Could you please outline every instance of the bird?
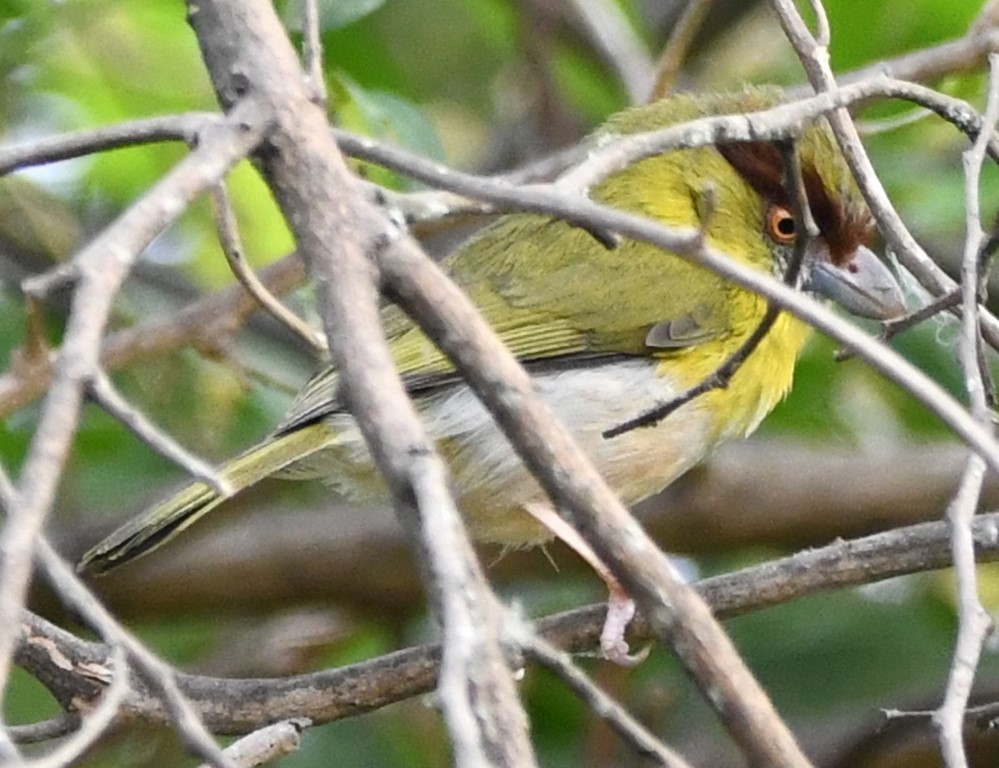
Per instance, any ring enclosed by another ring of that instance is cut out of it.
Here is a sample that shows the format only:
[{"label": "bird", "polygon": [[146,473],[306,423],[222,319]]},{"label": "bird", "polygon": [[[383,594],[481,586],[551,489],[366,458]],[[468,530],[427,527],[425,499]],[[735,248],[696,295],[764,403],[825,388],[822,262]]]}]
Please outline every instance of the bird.
[{"label": "bird", "polygon": [[[724,386],[707,391],[655,422],[608,437],[608,430],[674,399],[710,376],[745,343],[767,314],[768,301],[669,251],[626,237],[613,242],[571,222],[536,213],[510,213],[481,229],[441,262],[446,273],[467,293],[500,338],[531,375],[533,385],[626,505],[633,505],[661,491],[727,441],[748,436],[791,388],[796,360],[812,331],[806,323],[782,311]],[[904,296],[896,278],[871,249],[876,227],[826,121],[817,118],[795,140],[804,188],[818,235],[800,231],[784,176],[784,156],[776,144],[760,141],[711,145],[659,153],[614,172],[588,190],[592,200],[675,227],[698,230],[709,246],[758,271],[786,279],[796,246],[804,256],[793,285],[862,317],[887,320],[905,312]],[[387,304],[381,319],[400,376],[449,468],[457,502],[472,538],[510,548],[540,545],[558,537],[582,555],[609,585],[610,601],[600,645],[605,656],[625,664],[633,661],[623,634],[635,608],[612,574],[559,513],[452,363],[400,309]],[[305,385],[275,429],[260,443],[220,467],[219,474],[235,493],[267,477],[322,480],[346,496],[367,501],[388,495],[358,426],[340,395],[340,373],[327,367]],[[193,482],[112,533],[82,556],[79,568],[101,575],[163,545],[228,498],[205,482]],[[775,87],[748,87],[733,92],[675,95],[613,115],[597,132],[597,140],[659,129],[703,117],[759,111],[785,102],[785,95]]]}]

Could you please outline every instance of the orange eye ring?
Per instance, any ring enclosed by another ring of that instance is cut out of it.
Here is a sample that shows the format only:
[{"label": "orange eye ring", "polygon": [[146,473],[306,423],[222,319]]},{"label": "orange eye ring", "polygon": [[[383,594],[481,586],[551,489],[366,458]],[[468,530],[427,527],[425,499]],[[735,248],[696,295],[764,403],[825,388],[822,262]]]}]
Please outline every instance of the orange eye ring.
[{"label": "orange eye ring", "polygon": [[771,205],[767,210],[765,223],[767,235],[776,243],[786,245],[794,243],[796,236],[796,224],[793,214],[788,208],[777,205]]}]

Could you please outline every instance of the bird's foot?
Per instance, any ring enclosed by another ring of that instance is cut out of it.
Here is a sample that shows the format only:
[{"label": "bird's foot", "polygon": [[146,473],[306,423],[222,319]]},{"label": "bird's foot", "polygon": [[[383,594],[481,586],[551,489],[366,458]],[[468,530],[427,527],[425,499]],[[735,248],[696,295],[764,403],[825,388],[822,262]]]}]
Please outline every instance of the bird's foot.
[{"label": "bird's foot", "polygon": [[592,549],[572,526],[560,517],[549,503],[531,503],[525,505],[524,509],[576,552],[589,564],[607,585],[609,592],[607,613],[600,639],[601,652],[608,660],[623,666],[636,666],[648,657],[649,647],[634,655],[629,653],[629,646],[624,637],[626,629],[633,618],[636,610],[634,603],[614,576]]},{"label": "bird's foot", "polygon": [[610,590],[605,621],[600,638],[600,647],[605,658],[619,665],[629,667],[638,665],[648,657],[650,648],[647,646],[636,654],[630,654],[630,648],[624,637],[625,632],[635,613],[635,603],[616,583]]}]

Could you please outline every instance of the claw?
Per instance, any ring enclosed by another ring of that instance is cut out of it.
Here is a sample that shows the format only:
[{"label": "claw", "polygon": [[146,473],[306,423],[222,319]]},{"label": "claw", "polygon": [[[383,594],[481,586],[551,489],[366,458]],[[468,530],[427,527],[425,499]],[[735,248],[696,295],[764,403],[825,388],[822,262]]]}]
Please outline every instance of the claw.
[{"label": "claw", "polygon": [[609,592],[607,614],[600,638],[600,647],[605,658],[619,665],[629,667],[642,663],[649,656],[650,646],[636,654],[629,654],[630,648],[624,637],[626,629],[634,617],[636,608],[634,603],[610,571],[577,532],[547,504],[541,503],[525,504],[525,510],[577,553],[588,563],[607,585]]}]

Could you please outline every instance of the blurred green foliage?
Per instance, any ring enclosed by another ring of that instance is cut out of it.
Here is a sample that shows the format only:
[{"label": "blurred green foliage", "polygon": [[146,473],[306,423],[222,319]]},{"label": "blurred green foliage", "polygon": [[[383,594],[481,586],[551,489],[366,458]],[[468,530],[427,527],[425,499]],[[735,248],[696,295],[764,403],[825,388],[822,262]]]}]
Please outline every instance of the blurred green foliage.
[{"label": "blurred green foliage", "polygon": [[[509,167],[543,154],[625,104],[624,91],[610,69],[569,22],[539,24],[530,14],[537,4],[498,0],[328,0],[321,5],[331,112],[344,127],[471,168]],[[180,2],[173,0],[52,2],[0,0],[0,126],[6,143],[153,115],[215,109],[213,96]],[[797,723],[820,723],[936,695],[948,663],[955,622],[951,594],[939,577],[922,576],[895,585],[805,600],[729,622],[734,637],[781,707]],[[228,456],[268,431],[315,361],[268,330],[253,327],[240,337],[229,360],[206,360],[190,351],[133,367],[115,376],[125,393],[171,433],[206,457]],[[52,233],[70,233],[76,249],[177,162],[184,147],[157,145],[105,153],[0,180],[0,191],[19,201],[21,213],[0,215],[0,257],[7,261],[0,293],[0,357],[8,360],[24,339],[24,307],[13,281],[19,275],[44,269],[72,250]],[[946,433],[913,399],[853,362],[834,363],[832,344],[817,339],[800,365],[797,387],[763,430],[810,440],[862,444],[867,430],[889,426],[898,440],[946,439]],[[953,264],[963,239],[962,137],[933,117],[868,138],[875,163],[901,213],[942,262]],[[180,475],[99,409],[87,409],[57,510],[60,522],[107,520],[133,512]],[[828,0],[833,64],[841,71],[961,35],[981,5],[974,0],[882,0]],[[326,765],[329,759],[372,766],[441,766],[450,760],[438,718],[427,702],[409,702],[369,716],[308,731],[301,751],[282,762],[289,766]],[[231,280],[216,245],[207,205],[198,205],[156,242],[115,310],[120,326],[177,310],[196,290],[209,290]],[[800,83],[800,70],[774,19],[761,5],[746,3],[742,13],[713,20],[686,76],[688,87],[735,87],[745,80]],[[580,704],[547,673],[530,669],[523,686],[543,764],[639,764],[637,757],[612,746]],[[657,652],[649,662],[625,676],[592,666],[658,732],[684,746],[717,729],[673,661]],[[259,267],[290,251],[293,243],[265,187],[246,163],[232,176],[231,189],[249,259]],[[224,617],[192,616],[135,627],[165,656],[193,666],[214,647]],[[963,396],[952,350],[953,329],[945,323],[928,325],[899,337],[894,345],[958,396]],[[92,765],[175,764],[177,744],[126,735],[88,758]],[[388,650],[422,635],[387,636],[384,628],[358,622],[347,640],[326,652],[317,663],[332,666]],[[36,410],[31,405],[0,421],[0,458],[15,475],[33,430]],[[38,684],[18,673],[5,706],[9,722],[25,722],[55,711]],[[654,57],[668,32],[653,23],[655,2],[630,1],[625,9]],[[980,102],[981,74],[949,78],[946,89]],[[580,592],[571,588],[553,606],[551,596],[528,598],[528,608],[551,610],[577,604]],[[990,171],[983,182],[986,216],[993,216],[998,177]],[[280,7],[298,43],[298,3],[287,0]],[[408,182],[379,169],[364,168],[375,181],[401,186]],[[40,197],[25,216],[27,194],[11,186],[26,180]],[[726,570],[746,555],[703,563],[708,571]],[[996,659],[989,650],[982,677],[995,681]],[[894,107],[871,112],[872,119],[909,109]],[[52,342],[59,336],[58,309],[52,310]],[[990,596],[998,580],[990,570],[984,574]],[[562,114],[558,131],[542,117]],[[161,281],[164,270],[184,283]],[[297,299],[308,312],[308,294]]]}]

